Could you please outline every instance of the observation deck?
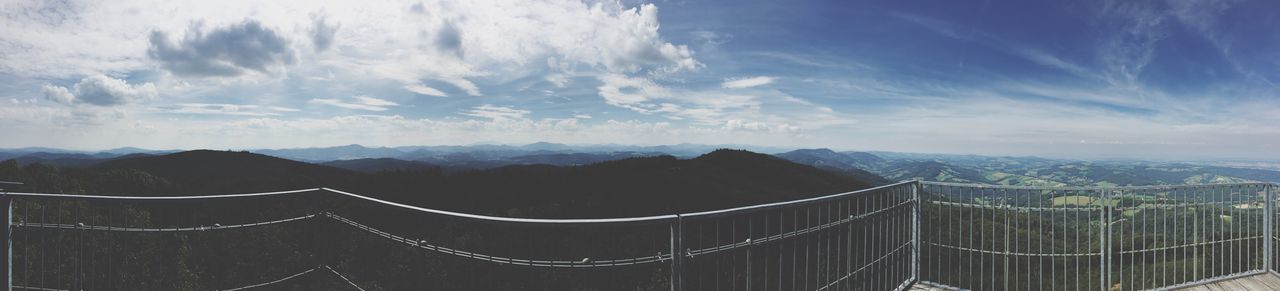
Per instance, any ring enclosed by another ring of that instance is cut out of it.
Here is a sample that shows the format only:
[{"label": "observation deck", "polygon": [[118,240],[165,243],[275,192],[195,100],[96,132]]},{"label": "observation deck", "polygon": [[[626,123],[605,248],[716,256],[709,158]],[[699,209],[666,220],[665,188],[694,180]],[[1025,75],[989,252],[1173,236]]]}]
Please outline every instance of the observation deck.
[{"label": "observation deck", "polygon": [[133,197],[31,193],[0,193],[0,208],[7,212],[3,285],[12,290],[382,290],[1058,290],[1280,289],[1276,264],[1276,185],[1259,183],[1125,187],[1024,187],[910,181],[808,199],[712,211],[645,217],[598,219],[524,219],[465,214],[402,204],[326,188],[265,193],[174,197]]}]

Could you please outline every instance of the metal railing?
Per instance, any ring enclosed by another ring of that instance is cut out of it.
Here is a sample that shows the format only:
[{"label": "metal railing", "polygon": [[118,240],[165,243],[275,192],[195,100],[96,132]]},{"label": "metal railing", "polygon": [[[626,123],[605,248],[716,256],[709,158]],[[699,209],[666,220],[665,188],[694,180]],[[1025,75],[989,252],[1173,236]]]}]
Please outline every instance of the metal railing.
[{"label": "metal railing", "polygon": [[915,181],[808,199],[707,212],[616,219],[524,219],[465,214],[406,205],[326,188],[267,193],[174,197],[133,197],[23,193],[0,193],[11,231],[3,239],[13,250],[4,286],[14,289],[49,290],[238,290],[260,288],[284,290],[349,289],[366,290],[618,290],[622,289],[719,290],[811,289],[822,290],[904,290],[916,281],[918,202]]},{"label": "metal railing", "polygon": [[924,203],[923,281],[938,285],[964,289],[987,290],[1166,290],[1274,271],[1274,202],[1273,185],[1260,183],[1126,187],[1024,187],[921,182]]},{"label": "metal railing", "polygon": [[37,290],[237,290],[259,288],[282,290],[348,289],[359,290],[622,290],[904,290],[921,282],[943,287],[980,290],[1118,290],[1169,289],[1276,270],[1275,197],[1272,185],[1256,183],[1157,187],[1020,187],[909,181],[879,187],[807,199],[705,212],[645,217],[604,219],[522,219],[458,213],[401,204],[327,188],[234,195],[171,197],[129,197],[0,192],[0,205],[10,217],[4,239],[9,247],[3,287]]}]

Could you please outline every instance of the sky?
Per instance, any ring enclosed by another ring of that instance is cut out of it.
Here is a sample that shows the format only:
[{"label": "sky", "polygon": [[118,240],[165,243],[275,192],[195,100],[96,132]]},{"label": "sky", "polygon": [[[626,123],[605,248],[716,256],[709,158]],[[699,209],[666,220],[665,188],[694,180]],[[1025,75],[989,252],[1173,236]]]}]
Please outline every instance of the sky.
[{"label": "sky", "polygon": [[130,146],[154,149],[317,147],[352,144],[383,146],[553,142],[572,144],[735,144],[780,147],[1087,158],[1209,159],[1214,158],[1280,159],[1280,29],[1280,1],[750,1],[554,1],[534,0],[404,1],[0,1],[0,10],[0,147],[51,147],[91,150]]}]

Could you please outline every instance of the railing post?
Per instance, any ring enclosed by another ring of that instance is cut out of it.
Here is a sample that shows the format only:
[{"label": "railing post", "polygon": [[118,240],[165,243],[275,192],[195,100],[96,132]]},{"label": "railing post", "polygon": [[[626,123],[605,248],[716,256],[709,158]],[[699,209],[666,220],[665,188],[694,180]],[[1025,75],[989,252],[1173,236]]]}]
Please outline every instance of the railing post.
[{"label": "railing post", "polygon": [[[0,208],[2,208],[4,221],[3,224],[4,229],[2,238],[4,245],[4,250],[0,251],[3,255],[3,262],[0,263],[3,267],[3,274],[0,274],[0,286],[0,290],[11,291],[13,286],[12,267],[13,256],[12,225],[12,198],[5,189],[0,188]],[[23,183],[18,182],[0,181],[0,185],[23,185]]]},{"label": "railing post", "polygon": [[670,225],[671,233],[671,253],[672,259],[671,266],[670,283],[672,291],[678,291],[682,290],[682,282],[681,278],[683,271],[683,246],[682,238],[683,234],[683,225],[681,216],[677,215],[675,221]]},{"label": "railing post", "polygon": [[0,191],[0,206],[3,210],[4,227],[3,234],[4,247],[3,254],[3,274],[0,274],[1,280],[0,285],[5,291],[12,290],[12,269],[13,253],[12,249],[13,245],[12,238],[12,197]]},{"label": "railing post", "polygon": [[1102,273],[1101,278],[1102,281],[1100,285],[1102,291],[1108,291],[1111,273],[1111,226],[1111,214],[1113,207],[1111,201],[1111,189],[1107,188],[1102,188],[1100,193],[1102,208],[1103,212],[1101,216],[1102,220],[1100,224],[1101,233],[1099,235],[1101,245],[1100,246],[1101,258],[1100,260]]},{"label": "railing post", "polygon": [[912,197],[913,201],[912,212],[912,254],[911,263],[912,281],[918,282],[921,280],[920,275],[920,223],[922,212],[920,211],[921,201],[920,195],[923,187],[921,180],[916,180],[912,188]]},{"label": "railing post", "polygon": [[1274,222],[1275,206],[1273,202],[1274,199],[1272,191],[1274,186],[1270,184],[1263,184],[1264,201],[1263,230],[1263,267],[1266,272],[1273,272],[1274,240]]}]

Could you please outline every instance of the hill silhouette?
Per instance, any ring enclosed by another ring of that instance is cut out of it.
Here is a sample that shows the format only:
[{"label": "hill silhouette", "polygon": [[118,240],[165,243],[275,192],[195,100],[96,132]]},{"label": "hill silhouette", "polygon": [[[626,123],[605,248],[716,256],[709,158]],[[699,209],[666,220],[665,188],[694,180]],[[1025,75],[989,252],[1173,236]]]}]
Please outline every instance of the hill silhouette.
[{"label": "hill silhouette", "polygon": [[312,164],[246,152],[195,150],[159,156],[150,156],[120,159],[104,162],[91,168],[95,170],[108,170],[131,169],[151,174],[165,179],[187,194],[205,194],[298,189],[345,183],[359,177],[360,173],[332,167]]},{"label": "hill silhouette", "polygon": [[[125,195],[178,195],[235,193],[328,187],[425,207],[466,212],[519,217],[612,217],[663,214],[717,209],[805,198],[866,188],[877,183],[854,176],[794,163],[773,156],[738,150],[719,150],[691,159],[679,159],[671,156],[639,157],[578,166],[522,165],[447,173],[435,168],[404,167],[373,173],[368,173],[244,152],[197,150],[158,156],[136,156],[107,161],[88,168],[60,168],[37,164],[24,166],[12,161],[0,165],[0,177],[29,181],[28,191]],[[384,160],[364,160],[350,163],[389,163]]]},{"label": "hill silhouette", "polygon": [[737,150],[718,150],[696,158],[683,160],[668,156],[633,158],[573,167],[540,165],[512,166],[483,170],[461,172],[441,177],[437,180],[421,179],[408,182],[415,185],[393,189],[369,189],[371,193],[381,193],[397,201],[410,201],[414,204],[518,217],[613,217],[666,214],[717,209],[798,199],[866,188],[873,184],[855,177],[790,162],[773,156]]}]

